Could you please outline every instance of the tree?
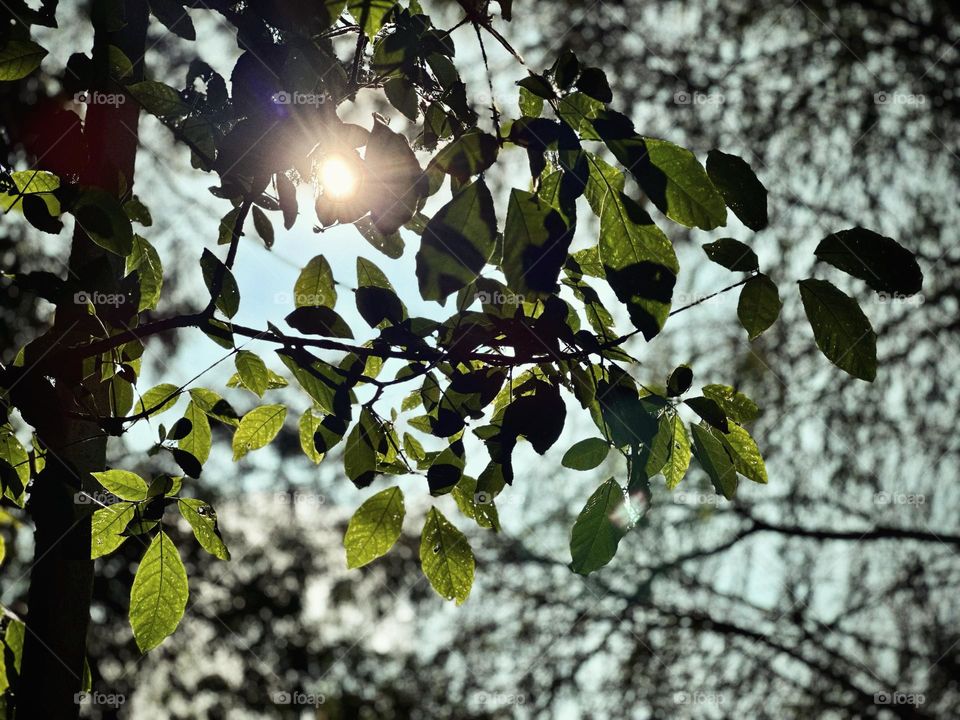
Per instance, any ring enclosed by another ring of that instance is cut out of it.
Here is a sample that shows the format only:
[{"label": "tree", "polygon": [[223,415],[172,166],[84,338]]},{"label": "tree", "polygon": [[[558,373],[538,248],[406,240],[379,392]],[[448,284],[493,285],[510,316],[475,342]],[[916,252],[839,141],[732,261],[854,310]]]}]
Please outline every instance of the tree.
[{"label": "tree", "polygon": [[[196,32],[179,2],[93,2],[94,53],[72,55],[63,85],[90,94],[85,116],[48,104],[29,126],[7,128],[28,161],[3,170],[4,206],[41,232],[60,234],[64,217],[75,221],[68,275],[17,273],[12,282],[57,306],[53,325],[2,368],[5,503],[34,522],[36,541],[26,623],[8,621],[4,644],[16,660],[6,671],[20,716],[74,717],[81,686],[94,559],[133,539],[145,548],[130,591],[130,623],[144,653],[174,631],[187,604],[188,580],[179,552],[163,524],[166,511],[187,519],[200,545],[215,557],[229,559],[212,507],[184,489],[200,474],[212,448],[211,421],[231,430],[234,460],[270,444],[285,423],[288,408],[277,402],[239,413],[219,392],[196,384],[136,387],[146,340],[200,329],[237,365],[234,385],[259,397],[293,379],[315,404],[298,422],[303,452],[314,463],[341,447],[346,477],[363,489],[381,475],[425,477],[431,495],[452,494],[464,516],[497,531],[496,497],[514,481],[513,455],[521,438],[541,455],[559,439],[569,405],[590,415],[598,432],[567,450],[565,466],[593,471],[613,452],[623,457],[622,475],[599,484],[572,527],[571,569],[585,575],[612,561],[620,540],[642,515],[655,476],[676,487],[694,455],[724,498],[734,498],[740,477],[765,484],[764,460],[747,429],[758,409],[735,385],[709,383],[695,396],[692,369],[681,364],[665,380],[632,377],[639,362],[624,349],[632,338],[656,339],[671,315],[697,307],[709,297],[672,307],[679,266],[671,241],[649,214],[654,210],[680,227],[710,231],[727,225],[729,207],[746,233],[767,227],[767,192],[744,159],[711,149],[704,167],[689,149],[642,134],[617,110],[606,74],[565,51],[542,73],[527,68],[494,26],[511,17],[511,3],[501,0],[497,18],[485,2],[463,3],[462,19],[449,30],[437,28],[417,2],[330,1],[314,9],[291,3],[208,4],[236,29],[241,52],[228,82],[199,58],[190,63],[183,90],[151,78],[144,60],[148,11],[172,32],[191,40]],[[275,322],[258,329],[233,322],[242,296],[232,270],[249,223],[269,248],[276,240],[271,213],[289,230],[299,219],[297,185],[315,185],[318,229],[350,223],[387,258],[399,258],[411,233],[417,238],[416,273],[421,298],[439,304],[438,318],[414,317],[376,262],[360,259],[354,288],[337,279],[321,255],[303,267],[285,332]],[[158,118],[191,152],[195,167],[219,178],[213,194],[231,204],[219,227],[224,259],[195,241],[210,300],[194,312],[155,316],[163,281],[162,258],[132,223],[150,228],[149,200],[133,195],[138,121],[141,110]],[[872,382],[878,372],[874,332],[857,302],[824,279],[806,278],[798,291],[817,345],[830,361],[854,377]],[[880,293],[915,294],[923,279],[912,254],[891,239],[856,226],[824,237],[815,255]],[[706,256],[739,278],[715,294],[740,290],[739,318],[751,341],[772,326],[781,312],[781,294],[747,243],[725,237],[703,245]],[[474,112],[455,60],[455,41],[505,45],[517,61],[519,113],[492,105],[489,121]],[[426,516],[418,547],[423,571],[438,594],[462,604],[470,593],[476,561],[463,534],[435,507]],[[343,537],[349,566],[358,568],[385,554],[400,536],[406,511],[398,484],[369,497],[356,512]],[[31,37],[31,25],[56,26],[53,3],[15,7],[0,49],[0,80],[27,83],[46,53]],[[190,397],[184,417],[158,433],[156,471],[148,478],[108,464],[108,440],[167,410],[181,395]],[[376,91],[416,129],[412,141],[377,114],[368,127],[342,121],[336,112],[363,91]],[[498,199],[490,187],[516,147],[526,151],[531,180]],[[467,475],[468,424],[490,458],[482,473]],[[346,286],[369,329],[360,334],[335,309]],[[273,348],[287,372],[281,377],[250,348]],[[615,298],[635,327],[619,332],[607,305]],[[399,410],[384,408],[386,393],[411,388]],[[35,436],[29,453],[17,435]]]}]

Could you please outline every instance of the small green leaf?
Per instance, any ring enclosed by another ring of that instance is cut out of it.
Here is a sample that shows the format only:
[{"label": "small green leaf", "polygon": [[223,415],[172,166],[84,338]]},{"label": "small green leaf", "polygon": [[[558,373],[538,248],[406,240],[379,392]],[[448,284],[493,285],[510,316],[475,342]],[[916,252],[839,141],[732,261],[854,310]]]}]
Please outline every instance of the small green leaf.
[{"label": "small green leaf", "polygon": [[436,592],[447,600],[454,599],[457,605],[461,605],[468,597],[473,583],[475,567],[475,559],[467,539],[437,508],[430,508],[421,535],[420,558],[423,571]]},{"label": "small green leaf", "polygon": [[720,437],[726,447],[738,473],[755,482],[762,484],[768,484],[768,477],[764,462],[758,447],[753,439],[747,431],[738,425],[731,424],[728,432]]},{"label": "small green leaf", "polygon": [[282,405],[264,405],[256,408],[244,415],[234,435],[232,443],[234,461],[241,458],[250,452],[266,446],[273,440],[282,428],[286,416],[287,408]]},{"label": "small green leaf", "polygon": [[285,320],[291,327],[304,334],[320,335],[326,337],[351,339],[355,336],[346,321],[335,311],[327,307],[305,307],[298,308],[286,316]]},{"label": "small green leaf", "polygon": [[613,99],[613,94],[606,76],[603,70],[593,67],[587,67],[582,70],[581,74],[576,83],[577,89],[589,96],[603,103],[610,103]]},{"label": "small green leaf", "polygon": [[143,500],[147,497],[148,483],[140,476],[130,471],[115,469],[106,471],[91,473],[107,491],[124,500],[135,501]]},{"label": "small green leaf", "polygon": [[746,226],[755,231],[759,231],[768,226],[767,191],[758,179],[749,164],[740,157],[724,153],[718,150],[712,150],[708,155],[706,168],[710,179],[721,193],[727,205]]},{"label": "small green leaf", "polygon": [[323,307],[334,308],[337,297],[335,283],[330,265],[322,255],[318,255],[310,260],[301,272],[294,286],[294,295],[295,307]]},{"label": "small green leaf", "polygon": [[737,491],[738,481],[736,469],[723,443],[719,437],[718,431],[706,425],[699,424],[692,427],[696,457],[710,478],[716,490],[728,500],[732,499]]},{"label": "small green leaf", "polygon": [[352,569],[361,567],[386,554],[399,539],[405,514],[404,499],[402,491],[397,487],[391,487],[374,495],[363,503],[350,520],[344,539],[348,567]]},{"label": "small green leaf", "polygon": [[563,466],[571,469],[584,471],[591,470],[601,465],[608,455],[610,448],[609,442],[601,438],[589,438],[578,442],[568,449],[561,461]]},{"label": "small green leaf", "polygon": [[917,293],[922,289],[923,275],[914,255],[895,240],[860,227],[831,234],[819,244],[815,252],[818,258],[851,275],[864,281],[878,293],[909,296]]},{"label": "small green leaf", "polygon": [[727,432],[729,423],[724,412],[718,403],[706,397],[694,397],[684,401],[685,404],[692,409],[705,421],[723,432]]},{"label": "small green leaf", "polygon": [[445,147],[433,158],[428,169],[434,168],[451,175],[463,181],[467,181],[472,177],[485,171],[495,162],[499,151],[499,143],[493,135],[477,130],[472,130],[465,133]]},{"label": "small green leaf", "polygon": [[252,211],[254,226],[258,234],[263,241],[266,248],[271,250],[275,241],[274,229],[270,220],[264,211],[257,206],[253,206]]},{"label": "small green leaf", "polygon": [[235,365],[243,385],[261,398],[268,388],[269,380],[268,370],[263,360],[253,352],[245,350],[240,350],[235,357]]},{"label": "small green leaf", "polygon": [[138,414],[147,413],[152,417],[163,413],[175,406],[179,400],[180,394],[178,386],[170,383],[161,383],[143,393],[140,399],[137,403],[135,412]]},{"label": "small green leaf", "polygon": [[208,460],[210,453],[212,441],[212,435],[209,420],[206,412],[192,399],[187,408],[183,417],[192,424],[189,433],[177,442],[179,449],[189,454],[202,464]]},{"label": "small green leaf", "polygon": [[364,31],[371,41],[383,27],[388,14],[397,3],[393,0],[349,0],[347,7],[350,14]]},{"label": "small green leaf", "polygon": [[679,415],[675,413],[671,415],[664,414],[661,418],[658,431],[651,448],[650,456],[645,469],[649,477],[661,472],[665,477],[667,489],[671,490],[679,485],[687,471],[691,458],[690,440],[683,422]]},{"label": "small green leaf", "polygon": [[129,619],[139,650],[144,653],[157,646],[175,630],[184,614],[189,594],[186,571],[176,547],[164,532],[160,532],[153,540],[142,558],[136,573],[131,590]]},{"label": "small green leaf", "polygon": [[205,285],[210,293],[214,293],[214,285],[217,275],[221,274],[222,278],[220,291],[216,299],[215,306],[228,318],[232,318],[239,309],[240,293],[236,280],[231,271],[212,253],[205,247],[200,260],[200,264]]},{"label": "small green leaf", "polygon": [[425,228],[420,249],[416,257],[416,272],[422,297],[426,300],[445,302],[446,298],[472,282],[494,252],[497,226],[497,221],[492,196],[483,180],[479,179],[455,195],[451,201],[437,212]]},{"label": "small green leaf", "polygon": [[128,535],[123,534],[129,522],[135,517],[135,505],[130,502],[118,502],[103,508],[99,508],[93,513],[91,537],[92,544],[91,553],[91,560],[107,555],[117,549],[127,539]]},{"label": "small green leaf", "polygon": [[829,282],[815,279],[808,279],[800,282],[800,293],[807,317],[813,329],[816,342],[822,353],[834,364],[852,376],[871,382],[875,379],[877,370],[876,347],[876,336],[868,320],[855,300],[842,292]]},{"label": "small green leaf", "polygon": [[190,525],[196,538],[202,547],[213,556],[226,561],[230,560],[230,554],[222,539],[219,531],[216,512],[210,504],[201,500],[190,498],[180,498],[178,502],[178,507],[182,515]]},{"label": "small green leaf", "polygon": [[754,340],[769,328],[776,321],[779,316],[782,304],[776,284],[767,276],[763,274],[759,274],[747,281],[741,292],[738,307],[738,317],[741,324],[747,332],[750,340]]},{"label": "small green leaf", "polygon": [[741,424],[752,422],[759,416],[759,407],[747,396],[731,387],[717,384],[703,386],[702,392],[704,396],[716,402],[728,417]]},{"label": "small green leaf", "polygon": [[612,478],[600,486],[590,497],[577,519],[572,529],[570,548],[572,558],[571,569],[578,574],[586,575],[606,565],[615,556],[619,542],[627,534],[619,516],[624,504],[624,494],[621,486]]},{"label": "small green leaf", "polygon": [[299,438],[302,449],[304,453],[313,463],[319,464],[325,455],[317,450],[315,440],[315,436],[323,420],[323,415],[319,414],[315,409],[311,407],[306,410],[302,415],[298,424]]},{"label": "small green leaf", "polygon": [[131,254],[127,257],[125,271],[127,275],[135,271],[139,276],[140,294],[138,312],[156,308],[160,299],[163,283],[163,269],[159,255],[154,247],[144,238],[134,233]]},{"label": "small green leaf", "polygon": [[127,91],[142,107],[145,111],[162,119],[167,120],[185,116],[190,113],[190,108],[182,99],[176,89],[162,83],[153,81],[143,81],[125,86]]},{"label": "small green leaf", "polygon": [[515,188],[511,193],[504,232],[503,271],[510,289],[521,295],[552,292],[556,286],[558,276],[573,236],[572,230],[559,212],[535,194]]},{"label": "small green leaf", "polygon": [[[546,78],[540,75],[532,74],[517,82],[520,87],[537,98],[550,100],[556,98],[556,93]],[[534,116],[539,116],[539,112],[536,115],[528,114]]]},{"label": "small green leaf", "polygon": [[755,252],[743,243],[733,238],[722,238],[714,242],[702,245],[704,251],[710,260],[732,271],[752,272],[759,270],[759,261]]},{"label": "small green leaf", "polygon": [[36,69],[47,54],[47,50],[33,42],[28,40],[14,40],[10,39],[0,49],[0,81],[14,81],[24,78]]},{"label": "small green leaf", "polygon": [[114,254],[125,257],[133,251],[133,233],[131,223],[119,202],[113,195],[101,189],[89,188],[83,190],[71,209],[76,221],[93,242]]}]

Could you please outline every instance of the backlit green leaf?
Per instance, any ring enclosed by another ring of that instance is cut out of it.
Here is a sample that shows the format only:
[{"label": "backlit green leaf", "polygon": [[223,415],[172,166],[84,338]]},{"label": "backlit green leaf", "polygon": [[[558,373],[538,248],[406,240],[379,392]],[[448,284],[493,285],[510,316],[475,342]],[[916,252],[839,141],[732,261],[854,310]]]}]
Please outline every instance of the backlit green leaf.
[{"label": "backlit green leaf", "polygon": [[282,405],[266,405],[253,409],[243,417],[232,441],[233,455],[234,460],[238,460],[250,452],[266,446],[274,439],[281,429],[287,412],[286,407]]},{"label": "backlit green leaf", "polygon": [[574,524],[571,535],[570,548],[572,558],[571,569],[581,575],[586,575],[608,564],[615,555],[620,541],[627,532],[620,516],[623,510],[624,498],[623,489],[612,477],[598,488],[590,497]]},{"label": "backlit green leaf", "polygon": [[875,379],[877,370],[876,347],[876,336],[867,318],[855,300],[842,292],[829,282],[815,279],[808,279],[800,282],[800,293],[807,317],[813,329],[817,346],[831,362],[852,376],[871,382]]},{"label": "backlit green leaf", "polygon": [[475,559],[467,539],[437,508],[430,508],[421,534],[420,551],[420,558],[423,571],[435,591],[447,600],[454,599],[458,606],[467,600],[472,586],[475,568]]},{"label": "backlit green leaf", "polygon": [[186,571],[176,547],[164,532],[160,532],[154,538],[140,562],[131,588],[129,619],[139,650],[144,653],[157,646],[176,629],[184,613],[189,595]]},{"label": "backlit green leaf", "polygon": [[397,487],[392,487],[376,494],[364,502],[354,514],[349,523],[344,539],[348,568],[361,567],[386,554],[399,538],[401,533],[405,512],[403,492]]}]

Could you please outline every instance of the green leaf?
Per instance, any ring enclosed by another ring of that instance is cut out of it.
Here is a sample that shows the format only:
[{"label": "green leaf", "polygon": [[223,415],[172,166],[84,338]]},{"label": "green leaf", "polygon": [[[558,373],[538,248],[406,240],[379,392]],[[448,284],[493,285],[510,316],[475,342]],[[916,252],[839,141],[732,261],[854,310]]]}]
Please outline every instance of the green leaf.
[{"label": "green leaf", "polygon": [[247,413],[241,420],[239,426],[234,435],[232,443],[234,461],[243,457],[248,453],[263,447],[270,443],[276,436],[282,428],[287,412],[286,406],[281,405],[264,405],[256,408]]},{"label": "green leaf", "polygon": [[397,487],[392,487],[378,493],[367,500],[359,507],[350,520],[343,542],[345,547],[348,567],[352,569],[361,567],[386,554],[400,537],[405,513],[403,492]]},{"label": "green leaf", "polygon": [[492,196],[483,180],[479,179],[455,195],[451,201],[437,212],[425,228],[420,248],[416,257],[416,272],[422,297],[426,300],[434,300],[443,303],[449,295],[465,287],[473,281],[494,252],[497,228],[497,221]]},{"label": "green leaf", "polygon": [[473,583],[475,564],[475,560],[467,538],[435,507],[428,512],[421,536],[420,551],[420,558],[423,571],[435,591],[447,600],[454,599],[457,605],[461,605],[468,597]]},{"label": "green leaf", "polygon": [[161,383],[143,393],[136,406],[135,414],[147,413],[152,417],[159,415],[175,406],[179,400],[180,394],[178,386],[170,383]]},{"label": "green leaf", "polygon": [[419,99],[415,88],[410,81],[402,77],[395,77],[387,80],[384,84],[384,92],[391,105],[412,121],[416,122],[419,112]]},{"label": "green leaf", "polygon": [[627,304],[632,322],[649,341],[661,330],[668,317],[673,290],[679,265],[671,242],[638,204],[623,193],[625,180],[623,174],[596,156],[587,153],[589,172],[585,195],[595,214],[600,218],[601,230],[599,250],[608,281],[621,301]]},{"label": "green leaf", "polygon": [[681,365],[674,370],[668,378],[667,387],[667,393],[668,397],[676,397],[682,395],[691,387],[693,379],[693,373],[690,367],[686,365]]},{"label": "green leaf", "polygon": [[204,549],[213,556],[226,561],[230,560],[230,554],[222,539],[219,531],[216,512],[210,504],[202,500],[190,498],[182,498],[177,501],[180,512],[190,525],[197,540]]},{"label": "green leaf", "polygon": [[14,81],[24,78],[36,69],[47,54],[47,50],[29,40],[14,40],[10,39],[0,49],[0,81]]},{"label": "green leaf", "polygon": [[401,227],[412,219],[419,209],[422,197],[427,193],[428,185],[419,162],[405,137],[389,129],[385,123],[377,119],[367,141],[365,155],[367,191],[371,201],[370,219],[374,227],[381,235],[388,237],[398,232]]},{"label": "green leaf", "polygon": [[364,31],[371,41],[376,35],[382,28],[387,15],[396,4],[395,0],[349,0],[347,7],[350,14]]},{"label": "green leaf", "polygon": [[641,178],[637,179],[654,204],[672,220],[688,227],[698,227],[707,231],[726,224],[726,209],[723,198],[711,181],[703,167],[691,151],[664,140],[643,138],[650,162],[666,178],[666,186],[661,195],[660,188],[653,192],[650,183]]},{"label": "green leaf", "polygon": [[624,504],[624,494],[621,486],[612,478],[600,486],[590,497],[577,519],[572,529],[570,548],[572,560],[571,569],[578,574],[586,575],[608,564],[615,555],[620,541],[627,534],[619,516]]},{"label": "green leaf", "polygon": [[153,81],[143,81],[125,86],[127,91],[142,107],[145,111],[162,119],[168,120],[184,116],[190,113],[190,108],[181,98],[179,93],[173,88],[162,83]]},{"label": "green leaf", "polygon": [[584,140],[600,140],[601,136],[596,131],[593,122],[604,109],[603,103],[582,92],[574,92],[558,100],[556,104],[557,108],[557,115]]},{"label": "green leaf", "polygon": [[860,227],[835,233],[822,240],[815,251],[816,257],[851,275],[865,281],[877,293],[908,296],[918,293],[922,288],[923,274],[913,254],[904,248],[895,240]]},{"label": "green leaf", "polygon": [[503,271],[510,289],[523,296],[528,294],[549,293],[555,290],[560,269],[566,258],[573,234],[560,212],[536,195],[526,191],[515,189],[511,192],[504,233]]},{"label": "green leaf", "polygon": [[758,179],[749,164],[740,157],[724,153],[718,150],[712,150],[708,155],[706,168],[710,179],[721,193],[726,204],[747,227],[755,231],[759,231],[768,226],[767,191]]},{"label": "green leaf", "polygon": [[779,316],[782,304],[776,284],[767,276],[763,274],[759,274],[747,281],[740,293],[737,313],[741,324],[747,332],[750,340],[754,340],[769,328],[776,321]]},{"label": "green leaf", "polygon": [[261,398],[268,388],[269,380],[268,370],[263,360],[253,352],[245,350],[239,350],[235,357],[235,365],[243,385]]},{"label": "green leaf", "polygon": [[483,172],[495,163],[499,150],[498,140],[492,135],[475,129],[467,132],[443,148],[433,159],[428,168],[428,172],[432,169],[436,169],[453,176],[463,181],[467,181],[471,177]]},{"label": "green leaf", "polygon": [[817,346],[831,362],[852,376],[871,382],[875,379],[877,370],[876,347],[876,336],[868,320],[855,300],[842,292],[829,282],[814,279],[800,281],[800,293],[807,317],[813,329]]},{"label": "green leaf", "polygon": [[274,230],[271,221],[263,210],[253,205],[252,212],[255,229],[263,241],[266,248],[269,249],[273,247],[275,240]]},{"label": "green leaf", "polygon": [[522,116],[527,117],[538,118],[542,115],[544,103],[543,98],[539,96],[525,87],[521,87],[519,93],[519,100],[518,104]]},{"label": "green leaf", "polygon": [[194,388],[189,391],[192,400],[206,415],[226,424],[235,427],[239,426],[239,416],[233,407],[219,395],[213,391],[205,388]]},{"label": "green leaf", "polygon": [[565,50],[559,56],[554,68],[554,77],[558,86],[563,90],[567,89],[573,84],[580,72],[580,64],[575,53],[569,50]]},{"label": "green leaf", "polygon": [[361,412],[360,419],[348,435],[344,452],[344,468],[348,478],[358,487],[366,487],[371,483],[377,471],[377,450],[380,446],[380,437],[379,426],[369,409],[365,407]]},{"label": "green leaf", "polygon": [[[546,99],[548,100],[556,98],[556,93],[548,80],[541,75],[532,74],[517,82],[522,89],[541,100]],[[538,117],[539,113],[523,113],[527,115]]]},{"label": "green leaf", "polygon": [[[4,461],[14,470],[9,485],[6,477],[2,478],[4,482],[3,494],[18,504],[30,479],[30,471],[29,456],[26,450],[19,441],[9,425],[0,425],[0,461]],[[16,483],[20,487],[12,487]]]},{"label": "green leaf", "polygon": [[298,423],[299,437],[301,447],[304,453],[313,463],[319,464],[325,455],[317,450],[315,440],[315,434],[319,429],[324,417],[313,408],[308,408],[302,415]]},{"label": "green leaf", "polygon": [[139,277],[140,293],[138,312],[155,308],[160,300],[163,283],[163,269],[159,255],[154,247],[144,238],[134,233],[131,253],[126,258],[126,274],[136,271]]},{"label": "green leaf", "polygon": [[399,259],[403,255],[405,244],[399,232],[384,235],[375,226],[370,216],[366,216],[354,222],[354,225],[366,241],[373,247],[391,259]]},{"label": "green leaf", "polygon": [[296,309],[285,318],[286,323],[303,334],[313,334],[327,337],[351,339],[355,336],[346,321],[335,311],[328,307],[320,307],[304,306]]},{"label": "green leaf", "polygon": [[123,534],[129,522],[135,517],[135,505],[130,502],[119,502],[97,510],[93,513],[91,537],[92,542],[91,553],[91,559],[95,559],[109,554],[118,548],[127,539],[128,535]]},{"label": "green leaf", "polygon": [[719,431],[702,424],[692,426],[696,457],[710,478],[716,490],[728,500],[732,499],[737,491],[738,483],[736,469],[720,437]]},{"label": "green leaf", "polygon": [[690,463],[691,457],[690,440],[683,422],[679,415],[675,413],[671,415],[667,414],[661,417],[658,432],[651,447],[649,459],[646,466],[648,477],[661,472],[665,477],[667,489],[671,490],[677,487],[686,473]]},{"label": "green leaf", "polygon": [[189,594],[186,571],[176,547],[164,532],[160,532],[153,540],[144,555],[137,570],[131,590],[129,619],[139,650],[144,653],[156,647],[175,630],[184,614]]},{"label": "green leaf", "polygon": [[578,442],[568,449],[561,461],[563,466],[571,469],[584,471],[591,470],[601,465],[608,455],[610,448],[609,442],[601,438],[589,438]]},{"label": "green leaf", "polygon": [[684,401],[685,404],[696,412],[703,420],[725,433],[728,431],[729,424],[726,416],[719,404],[709,398],[703,397],[694,397]]},{"label": "green leaf", "polygon": [[106,471],[91,473],[107,491],[124,500],[135,501],[143,500],[147,497],[148,483],[140,476],[130,471],[115,469]]},{"label": "green leaf", "polygon": [[209,458],[212,441],[212,435],[209,420],[206,413],[195,401],[191,400],[183,417],[191,423],[190,432],[183,438],[178,441],[179,449],[190,454],[201,464],[205,463]]},{"label": "green leaf", "polygon": [[131,222],[117,199],[106,191],[95,188],[86,188],[80,195],[71,209],[77,222],[93,242],[107,250],[122,257],[129,255],[133,250],[133,234]]},{"label": "green leaf", "polygon": [[335,283],[330,265],[322,255],[318,255],[310,260],[301,272],[294,286],[295,302],[295,307],[323,307],[334,308],[337,297]]},{"label": "green leaf", "polygon": [[750,272],[759,270],[759,261],[755,252],[743,243],[733,238],[722,238],[714,242],[702,245],[704,251],[710,260],[732,271]]},{"label": "green leaf", "polygon": [[728,432],[722,435],[721,439],[732,459],[737,472],[756,483],[768,484],[768,477],[763,458],[754,440],[745,429],[736,424],[731,424]]},{"label": "green leaf", "polygon": [[232,318],[239,309],[240,293],[236,280],[232,273],[212,252],[204,247],[200,262],[204,282],[210,294],[214,292],[214,284],[218,273],[222,273],[222,282],[219,294],[216,299],[215,306],[228,318]]},{"label": "green leaf", "polygon": [[702,387],[703,395],[717,403],[728,417],[741,424],[752,422],[759,416],[759,407],[747,396],[731,387],[717,384],[712,384]]},{"label": "green leaf", "polygon": [[581,74],[576,83],[577,89],[595,99],[603,103],[610,103],[613,99],[613,94],[605,73],[601,69],[593,67],[587,67],[582,70]]},{"label": "green leaf", "polygon": [[462,514],[467,517],[476,521],[479,527],[491,529],[495,532],[500,532],[500,524],[499,515],[492,494],[478,489],[478,480],[464,474],[452,490],[451,494]]}]

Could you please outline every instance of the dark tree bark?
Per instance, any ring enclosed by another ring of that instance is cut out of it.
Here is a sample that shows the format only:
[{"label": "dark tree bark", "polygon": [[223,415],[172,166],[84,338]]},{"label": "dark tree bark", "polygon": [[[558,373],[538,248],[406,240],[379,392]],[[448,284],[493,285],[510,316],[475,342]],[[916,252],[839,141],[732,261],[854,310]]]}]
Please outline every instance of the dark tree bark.
[{"label": "dark tree bark", "polygon": [[[75,695],[81,691],[92,590],[91,519],[95,504],[79,501],[81,491],[91,495],[99,488],[90,473],[106,469],[106,436],[97,423],[76,415],[112,416],[110,381],[102,382],[98,358],[66,362],[55,369],[53,387],[44,377],[31,377],[23,385],[57,399],[39,408],[33,422],[47,454],[47,465],[32,484],[29,509],[36,526],[35,560],[29,583],[27,627],[17,702],[18,718],[76,718],[80,709]],[[119,197],[133,187],[139,107],[130,100],[120,105],[92,104],[87,109],[83,132],[90,155],[80,175],[81,184],[101,188]],[[110,45],[120,48],[134,64],[134,80],[141,78],[147,21],[146,0],[125,0],[123,26],[110,10],[111,3],[93,0],[90,8],[95,31],[93,58],[95,91],[117,93],[119,88],[110,81],[107,51]],[[118,287],[123,277],[123,260],[94,244],[77,222],[70,255],[69,272],[82,288],[107,292]],[[103,329],[86,313],[86,306],[60,306],[53,329],[51,344],[65,345],[103,336]]]}]

